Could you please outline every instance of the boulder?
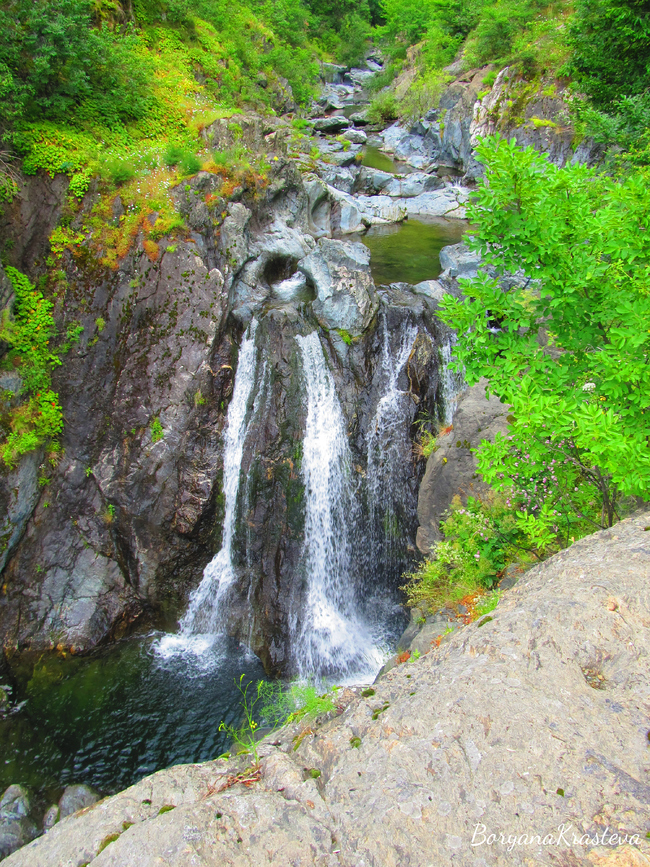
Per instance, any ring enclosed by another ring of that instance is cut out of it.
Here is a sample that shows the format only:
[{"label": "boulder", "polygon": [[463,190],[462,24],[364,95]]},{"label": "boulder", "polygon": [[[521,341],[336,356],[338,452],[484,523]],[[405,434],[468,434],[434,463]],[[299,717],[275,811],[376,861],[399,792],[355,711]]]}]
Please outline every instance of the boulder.
[{"label": "boulder", "polygon": [[355,192],[370,195],[376,195],[384,192],[394,179],[394,177],[391,173],[368,167],[362,166],[359,171],[355,184]]},{"label": "boulder", "polygon": [[419,550],[424,554],[428,554],[433,544],[443,538],[439,527],[455,496],[463,498],[484,494],[489,489],[477,475],[477,458],[469,449],[478,447],[482,440],[493,441],[497,432],[506,433],[508,425],[506,418],[509,409],[494,396],[487,398],[485,392],[487,381],[483,381],[468,389],[458,398],[457,407],[453,415],[453,428],[447,433],[439,437],[436,443],[438,447],[427,460],[426,471],[420,487],[418,502],[418,514],[419,526],[416,539]]},{"label": "boulder", "polygon": [[350,127],[352,123],[350,120],[342,115],[335,115],[330,117],[318,118],[315,122],[314,127],[315,131],[331,134],[337,134]]},{"label": "boulder", "polygon": [[75,784],[66,787],[58,803],[59,819],[62,819],[85,808],[94,805],[99,799],[99,795],[91,788],[84,784]]},{"label": "boulder", "polygon": [[370,121],[365,110],[363,111],[357,112],[350,115],[351,122],[358,126],[362,126],[366,125],[370,123]]},{"label": "boulder", "polygon": [[439,217],[444,216],[448,218],[463,219],[467,216],[465,206],[470,192],[463,187],[455,186],[448,186],[441,189],[423,193],[414,197],[395,199],[404,206],[409,216],[422,216]]},{"label": "boulder", "polygon": [[448,271],[450,277],[472,278],[476,276],[481,263],[481,258],[480,254],[473,252],[463,243],[457,244],[444,247],[439,253],[441,267],[444,271]]},{"label": "boulder", "polygon": [[370,252],[363,244],[323,238],[319,240],[315,250],[299,263],[299,269],[313,285],[316,295],[312,307],[321,325],[328,329],[343,329],[353,336],[359,336],[368,327],[378,308],[378,302],[370,268]]},{"label": "boulder", "polygon": [[11,785],[5,791],[0,800],[0,861],[35,838],[39,830],[31,817],[31,800],[28,792],[22,785]]},{"label": "boulder", "polygon": [[413,286],[413,290],[415,293],[423,295],[437,302],[441,300],[448,291],[448,289],[437,280],[425,280]]},{"label": "boulder", "polygon": [[357,156],[360,151],[360,146],[353,146],[347,150],[342,149],[338,152],[329,154],[326,158],[329,163],[335,166],[342,167],[348,167],[354,165],[356,162]]},{"label": "boulder", "polygon": [[363,145],[367,143],[367,137],[366,133],[361,130],[353,129],[348,129],[343,133],[343,137],[354,144]]},{"label": "boulder", "polygon": [[374,76],[375,72],[371,69],[352,68],[347,74],[346,79],[349,78],[353,84],[362,87],[368,84],[369,80]]},{"label": "boulder", "polygon": [[293,276],[298,261],[304,257],[313,247],[313,238],[277,219],[263,231],[250,238],[246,249],[247,262],[235,277],[230,290],[232,315],[243,325],[247,325],[251,318],[259,312],[267,299],[271,296],[274,284],[279,284]]},{"label": "boulder", "polygon": [[43,831],[46,832],[50,830],[60,819],[60,814],[58,804],[52,804],[46,811],[43,818],[42,827]]},{"label": "boulder", "polygon": [[412,173],[400,176],[393,176],[391,180],[384,189],[385,194],[394,197],[412,198],[444,187],[444,182],[435,175],[422,172],[412,172]]},{"label": "boulder", "polygon": [[334,63],[322,61],[320,67],[320,77],[325,82],[338,84],[342,79],[343,75],[347,72],[347,67],[339,65]]},{"label": "boulder", "polygon": [[322,162],[318,166],[319,177],[329,186],[342,192],[350,194],[353,192],[356,176],[359,171],[354,164],[348,167],[335,166]]}]

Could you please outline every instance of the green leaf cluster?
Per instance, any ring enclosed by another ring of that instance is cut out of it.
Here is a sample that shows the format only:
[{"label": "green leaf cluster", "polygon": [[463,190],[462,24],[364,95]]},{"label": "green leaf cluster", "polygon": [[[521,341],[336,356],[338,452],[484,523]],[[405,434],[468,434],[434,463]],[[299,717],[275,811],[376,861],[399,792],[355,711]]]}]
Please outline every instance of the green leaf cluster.
[{"label": "green leaf cluster", "polygon": [[[650,190],[645,176],[633,174],[620,182],[577,164],[558,169],[531,148],[521,150],[512,142],[486,139],[478,146],[478,157],[486,165],[486,176],[475,194],[468,216],[476,228],[470,245],[482,254],[485,267],[476,279],[461,281],[465,295],[460,299],[446,297],[441,306],[441,318],[458,331],[460,340],[454,350],[470,384],[487,376],[490,390],[513,408],[511,434],[481,448],[479,466],[485,478],[497,485],[517,485],[530,493],[529,511],[540,515],[543,506],[564,513],[574,507],[581,520],[594,520],[586,501],[597,499],[601,514],[595,525],[612,525],[621,495],[646,497],[650,486]],[[504,290],[499,277],[516,274]]]},{"label": "green leaf cluster", "polygon": [[[63,430],[63,417],[57,394],[51,390],[51,373],[53,368],[61,364],[60,356],[50,347],[56,331],[52,314],[53,304],[31,284],[27,277],[11,266],[5,269],[15,293],[13,320],[5,309],[0,327],[0,338],[10,347],[3,360],[3,365],[19,372],[22,382],[22,393],[28,395],[27,401],[11,408],[3,417],[3,428],[0,448],[5,465],[14,466],[21,456],[58,435]],[[11,395],[10,405],[15,403]]]},{"label": "green leaf cluster", "polygon": [[505,494],[482,499],[469,497],[464,507],[458,497],[454,499],[449,517],[441,525],[444,540],[433,545],[431,557],[423,561],[415,571],[404,576],[408,580],[403,588],[410,606],[423,606],[434,612],[446,605],[452,605],[469,595],[495,588],[506,567],[515,560],[528,562],[543,555],[547,550],[558,547],[555,538],[544,527],[525,521],[525,516],[515,510],[516,504]]}]

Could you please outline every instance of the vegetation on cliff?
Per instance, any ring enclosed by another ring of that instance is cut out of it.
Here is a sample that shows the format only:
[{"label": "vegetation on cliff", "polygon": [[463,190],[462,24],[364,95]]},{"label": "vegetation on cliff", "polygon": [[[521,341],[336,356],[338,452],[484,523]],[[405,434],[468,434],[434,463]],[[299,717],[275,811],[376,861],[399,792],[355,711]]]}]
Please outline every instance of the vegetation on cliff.
[{"label": "vegetation on cliff", "polygon": [[[53,304],[16,269],[9,267],[6,271],[15,293],[14,316],[11,320],[5,309],[0,326],[0,338],[10,347],[3,361],[5,367],[16,370],[20,377],[20,394],[25,398],[19,402],[17,393],[7,391],[2,395],[4,408],[0,423],[0,453],[6,466],[14,466],[21,456],[46,443],[53,445],[52,461],[56,461],[56,444],[54,440],[63,428],[63,416],[58,396],[51,388],[51,370],[61,363],[60,355],[50,347],[56,331],[52,314]],[[79,334],[74,333],[69,336],[73,339]]]}]

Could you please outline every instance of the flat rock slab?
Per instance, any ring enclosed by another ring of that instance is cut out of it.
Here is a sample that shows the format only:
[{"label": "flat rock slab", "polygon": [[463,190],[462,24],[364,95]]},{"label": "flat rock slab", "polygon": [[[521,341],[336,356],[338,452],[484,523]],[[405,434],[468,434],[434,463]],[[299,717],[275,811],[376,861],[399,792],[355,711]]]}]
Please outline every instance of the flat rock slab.
[{"label": "flat rock slab", "polygon": [[236,782],[242,759],[177,767],[157,773],[121,793],[61,821],[45,835],[7,858],[5,867],[154,867],[193,867],[318,865],[322,867],[409,867],[546,865],[559,867],[640,867],[649,863],[650,763],[648,736],[650,709],[650,531],[650,512],[580,541],[526,574],[488,618],[459,630],[417,661],[395,667],[368,693],[348,689],[339,693],[340,716],[296,723],[263,742],[260,781]]}]

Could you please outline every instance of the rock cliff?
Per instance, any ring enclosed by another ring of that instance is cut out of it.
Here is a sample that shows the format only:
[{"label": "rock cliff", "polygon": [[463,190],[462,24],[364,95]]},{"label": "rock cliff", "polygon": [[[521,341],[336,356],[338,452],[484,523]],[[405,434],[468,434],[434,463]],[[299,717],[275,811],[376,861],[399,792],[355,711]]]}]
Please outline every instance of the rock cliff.
[{"label": "rock cliff", "polygon": [[245,770],[246,758],[170,768],[145,779],[129,789],[59,822],[43,836],[6,859],[7,867],[120,867],[164,865],[322,865],[420,867],[424,865],[564,865],[574,867],[640,867],[650,859],[647,825],[650,784],[649,738],[650,512],[582,540],[528,572],[491,615],[456,632],[417,661],[395,667],[370,690],[341,691],[335,717],[303,721],[273,734],[260,745],[260,773]]},{"label": "rock cliff", "polygon": [[[373,524],[389,526],[395,540],[392,583],[415,543],[417,488],[423,468],[410,462],[410,432],[418,414],[440,414],[443,401],[440,347],[446,330],[435,320],[435,301],[409,289],[402,293],[374,287],[367,248],[358,243],[311,236],[310,198],[294,161],[274,158],[265,188],[240,189],[229,202],[219,197],[219,176],[202,171],[172,192],[189,229],[183,241],[161,238],[153,254],[139,238],[115,270],[100,267],[84,243],[75,256],[64,252],[61,264],[67,287],[55,310],[59,329],[81,322],[84,332],[53,377],[66,418],[61,462],[51,469],[41,452],[30,454],[16,470],[0,476],[0,502],[5,503],[3,592],[0,596],[0,631],[6,654],[58,647],[84,650],[122,634],[139,620],[171,626],[221,542],[223,430],[237,368],[237,350],[243,330],[256,317],[261,413],[252,424],[241,467],[245,485],[237,518],[237,594],[228,617],[231,634],[247,639],[271,672],[287,668],[289,597],[299,604],[300,586],[295,577],[303,540],[304,500],[300,466],[306,402],[297,337],[317,330],[336,384],[350,440],[357,482],[364,488],[370,443],[387,376],[385,367],[408,329],[414,342],[398,373],[399,387],[408,396],[403,415],[399,486],[390,488],[390,517],[381,509],[373,511]],[[361,580],[386,581],[377,533],[357,532]],[[262,123],[240,119],[253,148],[264,141]],[[218,123],[206,133],[220,140],[227,132]],[[32,195],[29,185],[22,192],[26,209]],[[369,495],[361,493],[366,519]]]}]

